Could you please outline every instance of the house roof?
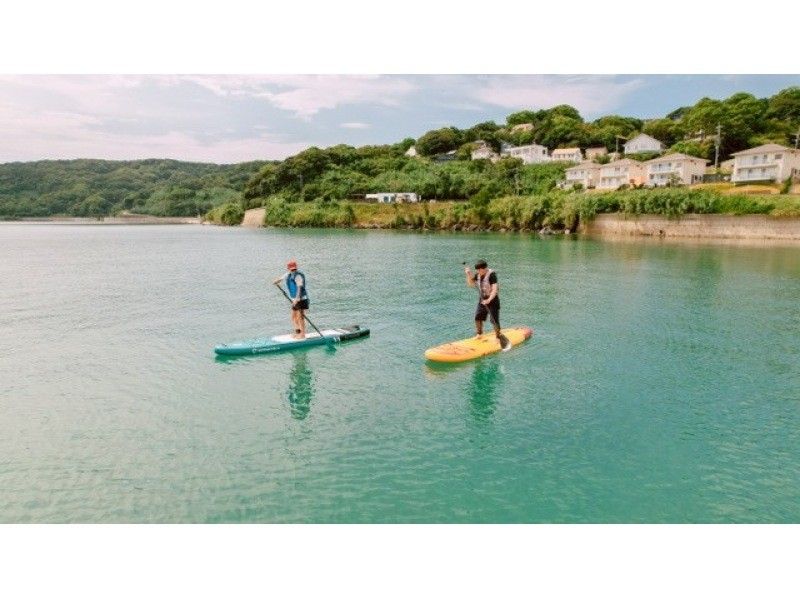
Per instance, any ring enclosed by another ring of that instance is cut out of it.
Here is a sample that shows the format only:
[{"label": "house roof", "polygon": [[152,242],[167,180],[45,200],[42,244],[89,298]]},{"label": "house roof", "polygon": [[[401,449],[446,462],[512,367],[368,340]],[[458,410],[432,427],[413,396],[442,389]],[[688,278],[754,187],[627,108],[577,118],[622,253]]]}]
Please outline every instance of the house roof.
[{"label": "house roof", "polygon": [[568,171],[591,168],[594,169],[598,169],[602,167],[602,165],[589,161],[585,161],[566,169],[565,171]]},{"label": "house roof", "polygon": [[733,156],[744,155],[758,153],[780,151],[784,151],[795,152],[799,150],[797,150],[773,143],[770,143],[740,151],[732,153]]},{"label": "house roof", "polygon": [[606,164],[600,165],[602,169],[603,168],[615,167],[623,165],[634,165],[643,166],[642,162],[630,159],[621,159],[623,160],[618,160],[610,162]]},{"label": "house roof", "polygon": [[702,161],[705,165],[711,161],[705,159],[676,152],[660,157],[652,159],[647,161],[647,163],[658,162],[681,160]]},{"label": "house roof", "polygon": [[639,133],[639,134],[632,138],[627,141],[624,145],[643,138],[654,141],[655,142],[663,146],[662,142],[654,138],[653,137],[643,133]]},{"label": "house roof", "polygon": [[607,153],[608,151],[607,147],[602,146],[600,147],[594,147],[588,148],[587,147],[586,152],[592,152],[603,151]]}]

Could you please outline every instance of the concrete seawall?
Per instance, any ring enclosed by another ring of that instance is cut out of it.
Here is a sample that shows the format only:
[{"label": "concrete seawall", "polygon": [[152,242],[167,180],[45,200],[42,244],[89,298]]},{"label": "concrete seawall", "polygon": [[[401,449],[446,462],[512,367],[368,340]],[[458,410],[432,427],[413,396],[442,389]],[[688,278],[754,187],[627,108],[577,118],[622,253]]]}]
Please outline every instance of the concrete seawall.
[{"label": "concrete seawall", "polygon": [[732,239],[755,239],[792,240],[800,241],[800,218],[778,218],[761,215],[752,215],[738,216],[713,214],[689,215],[673,218],[651,215],[631,216],[620,214],[601,214],[582,227],[582,231],[588,235],[605,236],[645,236],[668,237]]},{"label": "concrete seawall", "polygon": [[249,227],[262,227],[263,225],[266,208],[253,208],[246,211],[242,222],[242,226]]}]

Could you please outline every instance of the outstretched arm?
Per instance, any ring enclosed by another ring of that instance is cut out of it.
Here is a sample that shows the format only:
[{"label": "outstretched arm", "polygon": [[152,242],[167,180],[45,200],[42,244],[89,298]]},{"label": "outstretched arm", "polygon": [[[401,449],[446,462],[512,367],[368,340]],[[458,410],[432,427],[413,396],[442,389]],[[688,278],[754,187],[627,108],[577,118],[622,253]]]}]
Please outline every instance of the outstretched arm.
[{"label": "outstretched arm", "polygon": [[465,267],[466,282],[467,286],[471,287],[475,287],[475,282],[473,276],[473,275],[469,267]]},{"label": "outstretched arm", "polygon": [[287,274],[284,274],[272,281],[272,284],[278,285],[279,284],[286,278]]}]

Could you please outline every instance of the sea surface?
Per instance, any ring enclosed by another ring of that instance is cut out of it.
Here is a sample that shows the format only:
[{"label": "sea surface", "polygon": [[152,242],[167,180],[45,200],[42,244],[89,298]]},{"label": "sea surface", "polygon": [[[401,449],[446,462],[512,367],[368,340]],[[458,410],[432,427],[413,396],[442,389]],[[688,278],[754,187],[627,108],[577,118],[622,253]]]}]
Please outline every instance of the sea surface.
[{"label": "sea surface", "polygon": [[[0,522],[800,522],[800,247],[536,237],[532,235],[252,229],[187,226],[112,226],[0,224]],[[214,358],[214,344],[290,331],[286,299],[269,283],[296,257],[308,279],[312,322],[323,327],[358,323],[370,327],[372,337],[328,348],[226,360]],[[508,352],[457,366],[431,367],[422,359],[425,348],[473,334],[474,290],[465,287],[462,263],[484,257],[499,274],[503,326],[527,325],[536,329],[532,340]]]}]

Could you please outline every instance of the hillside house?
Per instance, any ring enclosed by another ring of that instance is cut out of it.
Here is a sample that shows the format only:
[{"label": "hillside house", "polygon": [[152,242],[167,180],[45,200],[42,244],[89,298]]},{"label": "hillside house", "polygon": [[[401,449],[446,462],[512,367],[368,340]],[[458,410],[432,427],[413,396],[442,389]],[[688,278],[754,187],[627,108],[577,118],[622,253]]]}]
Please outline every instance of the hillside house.
[{"label": "hillside house", "polygon": [[733,153],[734,163],[731,181],[735,183],[765,181],[773,181],[780,182],[793,175],[800,175],[800,150],[790,148],[776,144],[767,144],[753,148]]},{"label": "hillside house", "polygon": [[651,186],[663,186],[676,183],[686,185],[702,182],[708,160],[679,153],[674,153],[645,162],[647,178],[647,184]]},{"label": "hillside house", "polygon": [[579,163],[583,162],[583,156],[580,148],[574,147],[576,148],[561,148],[553,150],[551,154],[551,159],[554,161],[565,161]]},{"label": "hillside house", "polygon": [[664,150],[664,146],[662,142],[650,136],[643,133],[640,133],[626,142],[624,145],[624,154],[633,154],[647,152],[660,152]]},{"label": "hillside house", "polygon": [[629,159],[622,159],[604,165],[600,165],[599,180],[596,189],[615,190],[624,185],[642,185],[646,179],[646,167],[640,162]]},{"label": "hillside house", "polygon": [[579,183],[584,189],[595,188],[599,181],[599,176],[601,165],[590,161],[586,161],[566,169],[565,172],[565,180],[560,184],[561,188],[568,189]]},{"label": "hillside house", "polygon": [[490,144],[484,141],[477,141],[475,149],[471,153],[471,160],[485,159],[494,160],[499,157]]},{"label": "hillside house", "polygon": [[501,155],[521,159],[526,164],[531,164],[549,162],[550,158],[546,147],[536,144],[521,146],[512,146],[506,145],[501,151]]}]

